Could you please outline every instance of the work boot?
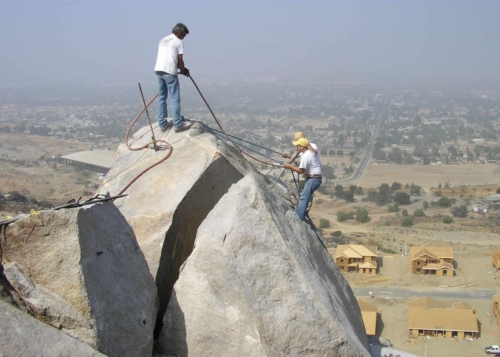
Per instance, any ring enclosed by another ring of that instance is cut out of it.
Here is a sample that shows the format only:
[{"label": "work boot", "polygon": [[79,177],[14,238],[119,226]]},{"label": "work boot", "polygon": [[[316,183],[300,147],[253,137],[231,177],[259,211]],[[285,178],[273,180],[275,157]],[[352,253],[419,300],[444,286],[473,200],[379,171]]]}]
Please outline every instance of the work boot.
[{"label": "work boot", "polygon": [[162,133],[166,132],[167,130],[173,126],[173,121],[167,121],[167,123],[165,127],[160,127]]},{"label": "work boot", "polygon": [[191,121],[187,120],[185,120],[182,124],[177,127],[174,128],[175,133],[176,133],[180,132],[185,131],[191,128],[193,124]]}]

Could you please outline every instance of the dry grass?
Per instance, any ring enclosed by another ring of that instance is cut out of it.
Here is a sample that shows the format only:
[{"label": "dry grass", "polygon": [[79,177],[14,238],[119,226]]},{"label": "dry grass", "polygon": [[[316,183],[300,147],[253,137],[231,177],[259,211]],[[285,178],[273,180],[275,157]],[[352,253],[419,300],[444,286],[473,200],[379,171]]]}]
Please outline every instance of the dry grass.
[{"label": "dry grass", "polygon": [[382,183],[386,183],[390,184],[395,181],[403,183],[414,183],[421,186],[425,189],[430,189],[430,187],[437,187],[440,182],[443,184],[448,180],[452,187],[465,185],[469,186],[486,185],[500,185],[500,165],[494,164],[486,164],[468,163],[459,165],[403,165],[383,164],[377,165],[373,164],[369,165],[365,174],[360,180],[354,183],[363,187],[379,187]]}]

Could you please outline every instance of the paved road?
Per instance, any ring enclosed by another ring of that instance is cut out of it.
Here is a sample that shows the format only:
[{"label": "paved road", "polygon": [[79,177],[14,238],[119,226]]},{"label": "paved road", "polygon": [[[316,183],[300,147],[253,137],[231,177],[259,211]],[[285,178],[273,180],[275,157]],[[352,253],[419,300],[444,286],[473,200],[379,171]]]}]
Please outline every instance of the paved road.
[{"label": "paved road", "polygon": [[426,291],[419,291],[403,288],[353,288],[354,295],[359,297],[364,296],[368,296],[371,291],[375,297],[406,298],[417,298],[427,296],[434,298],[441,299],[466,300],[491,300],[494,295],[500,293],[497,291],[480,289],[472,290],[464,289],[463,285],[455,288],[440,288],[430,289]]},{"label": "paved road", "polygon": [[386,96],[382,109],[379,114],[370,140],[366,148],[364,155],[353,176],[347,179],[343,180],[336,181],[336,184],[342,184],[355,181],[362,177],[371,159],[374,148],[374,145],[379,133],[381,125],[385,119],[388,106],[390,99],[389,93]]}]

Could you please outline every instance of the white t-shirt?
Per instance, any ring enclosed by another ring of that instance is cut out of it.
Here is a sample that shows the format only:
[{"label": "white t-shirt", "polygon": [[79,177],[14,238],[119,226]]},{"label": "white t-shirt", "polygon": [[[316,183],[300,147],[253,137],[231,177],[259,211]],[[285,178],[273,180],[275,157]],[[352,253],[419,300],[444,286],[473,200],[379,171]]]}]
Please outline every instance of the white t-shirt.
[{"label": "white t-shirt", "polygon": [[178,54],[183,54],[183,43],[174,33],[168,36],[161,39],[159,45],[157,59],[154,71],[159,71],[168,73],[173,75],[177,75]]},{"label": "white t-shirt", "polygon": [[317,156],[310,150],[308,150],[302,155],[300,163],[299,168],[304,169],[305,169],[305,173],[311,175],[322,175],[322,172],[320,163]]},{"label": "white t-shirt", "polygon": [[[315,150],[316,150],[316,156],[320,165],[322,165],[320,158],[320,155],[318,145],[317,145],[313,143],[309,143],[310,146]],[[299,153],[299,157],[302,157],[303,154],[301,153]]]}]

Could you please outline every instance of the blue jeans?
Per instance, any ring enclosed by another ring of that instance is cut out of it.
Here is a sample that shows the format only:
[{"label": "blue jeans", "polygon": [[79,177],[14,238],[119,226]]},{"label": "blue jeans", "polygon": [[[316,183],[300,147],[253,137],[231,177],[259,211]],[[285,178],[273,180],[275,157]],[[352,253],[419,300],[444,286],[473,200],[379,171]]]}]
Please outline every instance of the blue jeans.
[{"label": "blue jeans", "polygon": [[305,217],[308,204],[310,199],[312,195],[320,186],[322,182],[322,178],[310,178],[305,181],[304,188],[301,193],[299,203],[297,207],[296,212],[300,219],[303,221]]},{"label": "blue jeans", "polygon": [[180,114],[181,109],[180,100],[180,88],[178,76],[169,74],[164,72],[154,72],[157,74],[158,82],[158,121],[160,128],[165,128],[167,125],[167,104],[166,102],[169,94],[170,94],[172,110],[173,123],[174,127],[178,127],[183,123],[183,119]]}]

